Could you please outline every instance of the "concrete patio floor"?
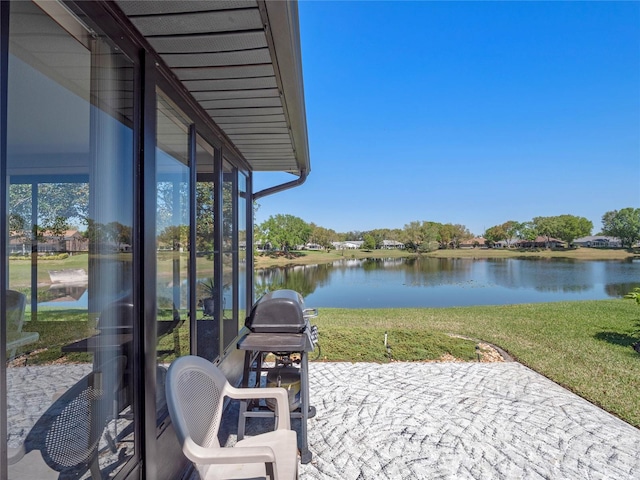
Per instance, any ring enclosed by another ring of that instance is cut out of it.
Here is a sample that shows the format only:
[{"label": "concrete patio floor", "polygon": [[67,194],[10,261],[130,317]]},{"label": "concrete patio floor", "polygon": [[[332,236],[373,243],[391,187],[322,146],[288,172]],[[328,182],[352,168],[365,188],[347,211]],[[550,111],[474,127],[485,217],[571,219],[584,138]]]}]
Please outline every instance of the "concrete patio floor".
[{"label": "concrete patio floor", "polygon": [[[324,479],[350,480],[363,479],[591,479],[640,479],[640,430],[635,428],[516,362],[499,363],[396,363],[386,364],[356,363],[310,363],[311,404],[316,407],[317,415],[308,422],[308,441],[314,459],[300,468],[301,480]],[[252,419],[248,423],[248,435],[251,431],[250,423],[263,420]]]}]

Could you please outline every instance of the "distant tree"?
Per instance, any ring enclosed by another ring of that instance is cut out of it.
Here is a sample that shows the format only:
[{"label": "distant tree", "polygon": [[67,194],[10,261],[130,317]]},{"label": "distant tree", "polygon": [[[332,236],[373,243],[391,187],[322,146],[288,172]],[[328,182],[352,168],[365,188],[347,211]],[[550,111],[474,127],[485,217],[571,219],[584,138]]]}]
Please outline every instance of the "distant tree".
[{"label": "distant tree", "polygon": [[537,235],[546,237],[547,244],[551,238],[556,238],[564,241],[570,244],[576,238],[583,236],[590,235],[593,228],[592,222],[585,218],[567,214],[562,215],[545,217],[535,217],[532,222]]},{"label": "distant tree", "polygon": [[389,229],[387,235],[386,239],[400,242],[402,238],[402,229],[401,229],[395,228],[397,229]]},{"label": "distant tree", "polygon": [[363,240],[363,236],[364,232],[360,231],[350,231],[339,235],[341,236],[343,241],[353,240],[355,241],[359,241]]},{"label": "distant tree", "polygon": [[[63,223],[68,226],[69,219],[77,219],[83,223],[87,223],[89,196],[89,183],[42,183],[37,185],[38,207],[37,229],[36,236],[41,233],[47,231],[51,232],[59,228]],[[32,184],[14,184],[9,187],[9,219],[21,219],[22,229],[26,229],[26,223],[30,223],[32,215]]]},{"label": "distant tree", "polygon": [[603,229],[602,230],[603,234],[619,238],[623,246],[632,247],[640,238],[640,208],[627,207],[620,210],[607,211],[602,218]]},{"label": "distant tree", "polygon": [[312,230],[310,226],[300,218],[287,214],[279,214],[271,216],[259,226],[260,235],[260,239],[286,251],[299,245],[303,245],[307,243],[310,237]]},{"label": "distant tree", "polygon": [[17,214],[9,214],[8,218],[9,230],[12,232],[21,233],[25,231],[26,225],[26,221],[21,215]]},{"label": "distant tree", "polygon": [[577,238],[590,235],[593,229],[593,224],[588,218],[565,214],[557,217],[557,219],[555,236],[560,239],[570,244]]},{"label": "distant tree", "polygon": [[364,243],[363,243],[361,248],[364,250],[372,250],[376,249],[376,240],[373,235],[369,234],[364,234],[363,239]]},{"label": "distant tree", "polygon": [[534,224],[531,222],[522,222],[517,225],[516,236],[518,239],[531,241],[535,240],[537,235]]},{"label": "distant tree", "polygon": [[545,237],[545,243],[548,248],[549,242],[550,244],[550,239],[556,236],[559,229],[557,217],[534,217],[532,221],[535,231],[537,235]]},{"label": "distant tree", "polygon": [[414,251],[417,251],[420,245],[424,240],[423,233],[420,221],[413,221],[404,226],[403,235],[403,240],[407,248]]},{"label": "distant tree", "polygon": [[438,225],[434,222],[423,221],[421,225],[422,237],[423,240],[419,247],[419,252],[427,252],[437,250],[439,246],[439,241]]},{"label": "distant tree", "polygon": [[511,246],[511,240],[516,237],[521,224],[517,221],[509,220],[501,225],[501,226],[505,233],[505,240],[508,246]]},{"label": "distant tree", "polygon": [[[215,223],[214,186],[214,181],[197,181],[196,186],[196,250],[202,252],[214,252],[214,227]],[[254,213],[256,209],[254,202]]]},{"label": "distant tree", "polygon": [[[124,225],[119,222],[111,222],[105,226],[108,238],[116,244],[118,250],[121,250],[122,246],[126,244],[132,245],[132,227],[130,226]],[[188,233],[189,231],[187,226],[182,226],[182,230],[184,231],[184,243],[188,242]]]},{"label": "distant tree", "polygon": [[464,225],[446,223],[448,224],[440,224],[439,231],[440,243],[442,248],[458,248],[461,242],[466,239],[474,237]]},{"label": "distant tree", "polygon": [[431,222],[425,222],[414,221],[405,225],[403,232],[400,238],[408,249],[420,252],[427,252],[437,249],[438,245],[438,224]]},{"label": "distant tree", "polygon": [[33,228],[34,239],[35,238],[39,241],[43,241],[47,236],[54,237],[63,238],[65,233],[70,227],[65,217],[59,216],[46,225],[35,225]]},{"label": "distant tree", "polygon": [[334,241],[338,241],[338,234],[333,230],[318,226],[313,223],[310,224],[311,231],[309,241],[325,248],[331,248]]},{"label": "distant tree", "polygon": [[484,237],[487,242],[489,242],[489,246],[493,246],[496,243],[506,238],[507,234],[502,225],[497,225],[489,228],[484,232]]},{"label": "distant tree", "polygon": [[[375,248],[382,248],[384,240],[388,240],[392,238],[390,238],[390,229],[375,229],[366,233],[373,237],[375,242]],[[364,240],[364,235],[363,238]]]},{"label": "distant tree", "polygon": [[[160,245],[175,251],[179,251],[181,248],[188,249],[189,233],[189,225],[171,225],[164,228],[157,236],[157,240]],[[120,239],[126,238],[127,232],[127,228],[120,229],[113,224],[108,224],[103,228],[108,239],[119,244],[118,240]]]}]

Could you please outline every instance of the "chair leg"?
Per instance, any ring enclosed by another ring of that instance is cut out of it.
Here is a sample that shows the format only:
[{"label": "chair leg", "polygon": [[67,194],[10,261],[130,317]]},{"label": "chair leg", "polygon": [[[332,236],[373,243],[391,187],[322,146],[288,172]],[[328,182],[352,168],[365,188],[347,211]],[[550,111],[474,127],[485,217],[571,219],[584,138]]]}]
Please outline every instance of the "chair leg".
[{"label": "chair leg", "polygon": [[174,340],[174,352],[177,358],[181,355],[181,350],[179,332],[177,326],[174,330],[173,334]]},{"label": "chair leg", "polygon": [[270,480],[275,480],[274,476],[274,472],[273,463],[269,462],[268,461],[265,465],[267,478]]},{"label": "chair leg", "polygon": [[90,465],[91,477],[92,480],[102,480],[102,474],[100,470],[98,459],[98,458],[97,454],[92,461]]}]

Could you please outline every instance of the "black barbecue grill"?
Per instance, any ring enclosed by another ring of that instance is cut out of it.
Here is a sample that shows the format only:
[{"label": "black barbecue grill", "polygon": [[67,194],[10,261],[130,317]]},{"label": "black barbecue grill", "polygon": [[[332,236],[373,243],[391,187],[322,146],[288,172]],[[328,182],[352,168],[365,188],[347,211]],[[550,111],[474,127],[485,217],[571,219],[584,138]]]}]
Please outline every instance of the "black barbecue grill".
[{"label": "black barbecue grill", "polygon": [[317,309],[304,309],[304,298],[298,292],[286,289],[282,289],[267,293],[256,302],[244,324],[254,333],[303,333],[310,327],[309,318],[317,316]]},{"label": "black barbecue grill", "polygon": [[[308,353],[314,350],[317,339],[317,327],[310,324],[310,319],[317,316],[317,309],[305,309],[303,296],[292,290],[283,289],[273,291],[262,296],[253,307],[245,322],[249,331],[238,343],[238,348],[245,351],[245,361],[243,387],[261,387],[262,372],[276,372],[284,368],[290,369],[294,365],[299,365],[300,385],[300,401],[291,413],[291,418],[301,418],[301,434],[299,438],[302,463],[307,463],[312,459],[307,444],[307,419],[315,415],[315,408],[309,405],[308,365]],[[246,417],[270,417],[274,415],[272,411],[257,403],[241,402],[238,432],[238,440],[242,439],[245,429]],[[274,367],[264,365],[264,360],[269,353],[275,355]]]}]

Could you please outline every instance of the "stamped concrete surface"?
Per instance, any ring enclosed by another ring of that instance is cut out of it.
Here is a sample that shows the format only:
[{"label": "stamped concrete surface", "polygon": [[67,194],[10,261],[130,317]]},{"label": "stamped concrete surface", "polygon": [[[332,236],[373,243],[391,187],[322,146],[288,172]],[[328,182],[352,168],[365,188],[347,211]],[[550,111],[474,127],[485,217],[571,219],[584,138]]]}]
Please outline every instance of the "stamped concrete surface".
[{"label": "stamped concrete surface", "polygon": [[310,363],[311,404],[317,408],[317,416],[309,421],[308,442],[313,455],[312,462],[301,466],[300,479],[505,479],[640,479],[640,431],[518,363],[395,363],[387,364],[355,363]]}]

